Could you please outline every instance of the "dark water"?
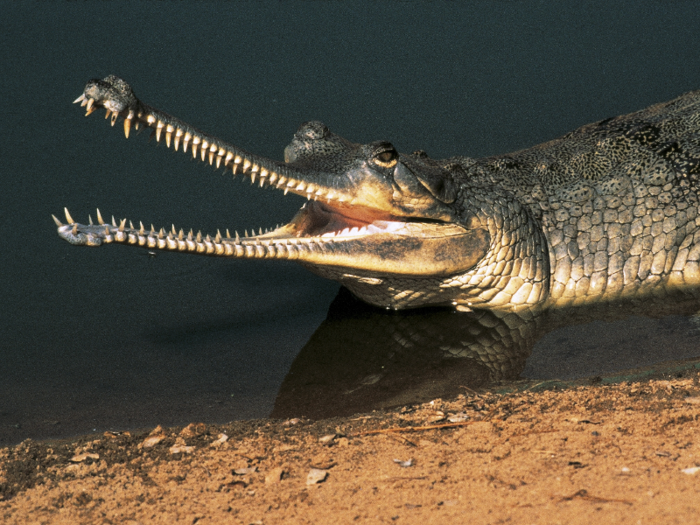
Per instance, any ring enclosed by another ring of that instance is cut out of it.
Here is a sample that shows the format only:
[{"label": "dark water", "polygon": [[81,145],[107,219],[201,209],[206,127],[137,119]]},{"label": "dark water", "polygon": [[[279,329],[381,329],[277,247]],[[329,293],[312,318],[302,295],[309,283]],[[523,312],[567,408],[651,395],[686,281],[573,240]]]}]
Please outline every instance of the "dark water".
[{"label": "dark water", "polygon": [[[700,87],[700,16],[695,2],[562,3],[558,2],[308,2],[229,3],[4,3],[0,26],[0,138],[2,179],[0,225],[0,444],[35,438],[195,420],[218,421],[267,416],[296,355],[323,320],[338,287],[287,263],[234,262],[168,254],[150,258],[142,251],[125,248],[77,249],[58,239],[50,215],[67,207],[81,221],[98,206],[103,212],[155,224],[201,229],[266,227],[287,221],[301,204],[300,199],[250,187],[140,138],[127,140],[97,116],[88,119],[72,104],[88,79],[114,73],[130,81],[140,99],[249,150],[278,159],[299,123],[316,118],[352,141],[391,140],[400,151],[425,150],[433,157],[505,153],[553,138],[588,122],[629,112]],[[627,341],[626,358],[595,354],[592,334],[605,329],[596,324],[592,330],[552,336],[554,355],[536,351],[525,369],[529,377],[579,376],[642,364],[660,354],[650,345],[646,351],[620,337],[616,356]],[[681,352],[663,351],[663,360],[697,356],[689,334]],[[648,323],[640,324],[656,334],[663,333]]]}]

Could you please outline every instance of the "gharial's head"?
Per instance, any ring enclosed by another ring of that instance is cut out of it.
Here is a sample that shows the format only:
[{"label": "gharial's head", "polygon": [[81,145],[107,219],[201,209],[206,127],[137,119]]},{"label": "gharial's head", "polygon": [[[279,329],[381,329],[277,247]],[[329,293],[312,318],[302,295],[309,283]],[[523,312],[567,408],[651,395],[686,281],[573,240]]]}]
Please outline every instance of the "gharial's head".
[{"label": "gharial's head", "polygon": [[[467,178],[459,164],[432,160],[421,154],[402,155],[388,141],[356,144],[334,134],[320,121],[302,124],[285,150],[285,163],[250,154],[213,137],[204,134],[173,117],[142,104],[125,81],[113,76],[89,82],[79,100],[91,113],[97,106],[105,107],[113,123],[122,116],[127,137],[133,124],[152,127],[158,141],[164,136],[167,146],[190,148],[193,155],[248,177],[254,182],[307,197],[308,201],[287,225],[254,237],[208,236],[181,232],[128,227],[125,220],[119,225],[78,225],[68,216],[68,225],[58,225],[61,236],[73,244],[94,245],[115,241],[157,248],[234,257],[289,259],[296,260],[316,273],[342,282],[357,295],[371,304],[399,308],[432,304],[489,303],[495,294],[485,301],[478,298],[485,290],[470,285],[470,281],[485,279],[501,248],[503,218],[490,217],[500,205],[471,194]],[[509,303],[500,299],[495,306]]]}]

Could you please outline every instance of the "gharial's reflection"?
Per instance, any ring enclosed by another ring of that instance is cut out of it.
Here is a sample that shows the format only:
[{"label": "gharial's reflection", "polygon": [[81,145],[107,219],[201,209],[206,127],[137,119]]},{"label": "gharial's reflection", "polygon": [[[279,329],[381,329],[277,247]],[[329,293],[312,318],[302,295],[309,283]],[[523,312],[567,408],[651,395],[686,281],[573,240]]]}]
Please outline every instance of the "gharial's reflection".
[{"label": "gharial's reflection", "polygon": [[692,315],[700,310],[697,299],[686,294],[654,300],[605,303],[595,307],[553,311],[526,318],[488,311],[458,312],[451,309],[428,308],[396,312],[372,307],[357,299],[342,287],[331,305],[326,319],[299,353],[280,388],[271,417],[276,418],[303,416],[313,418],[344,416],[375,409],[428,401],[437,397],[451,397],[470,389],[484,388],[505,381],[518,379],[536,342],[546,334],[558,328],[597,320],[614,321],[634,315],[657,318],[673,315]]}]

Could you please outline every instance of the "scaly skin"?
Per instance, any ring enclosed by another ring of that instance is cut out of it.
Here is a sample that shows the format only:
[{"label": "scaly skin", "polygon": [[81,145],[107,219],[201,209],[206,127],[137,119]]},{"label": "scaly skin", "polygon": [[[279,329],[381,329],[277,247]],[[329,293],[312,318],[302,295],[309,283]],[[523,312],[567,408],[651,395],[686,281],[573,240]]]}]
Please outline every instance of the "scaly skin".
[{"label": "scaly skin", "polygon": [[419,153],[404,156],[385,141],[360,146],[331,133],[321,122],[303,123],[285,152],[285,164],[253,155],[200,131],[139,101],[125,82],[115,76],[89,82],[79,100],[91,113],[98,105],[106,108],[113,122],[123,117],[126,135],[138,124],[153,128],[157,139],[192,152],[194,156],[264,184],[309,197],[310,201],[288,225],[254,237],[190,234],[117,224],[81,225],[66,214],[68,225],[56,219],[60,236],[73,244],[95,246],[112,242],[222,256],[297,260],[315,273],[341,282],[356,295],[371,304],[393,308],[451,304],[461,310],[489,309],[511,326],[550,308],[596,304],[626,298],[658,297],[677,292],[695,294],[700,283],[700,219],[698,215],[698,178],[700,171],[700,92],[693,92],[635,113],[587,125],[561,138],[527,150],[479,160],[462,157],[434,161]]}]

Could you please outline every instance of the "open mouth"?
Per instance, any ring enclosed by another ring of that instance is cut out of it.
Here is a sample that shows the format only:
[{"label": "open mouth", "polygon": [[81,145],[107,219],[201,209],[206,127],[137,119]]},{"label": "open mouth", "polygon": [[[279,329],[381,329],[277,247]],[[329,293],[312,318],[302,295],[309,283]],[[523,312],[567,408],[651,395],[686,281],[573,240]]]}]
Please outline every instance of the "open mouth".
[{"label": "open mouth", "polygon": [[[54,216],[60,237],[74,245],[95,246],[116,242],[153,249],[238,258],[268,258],[294,260],[315,267],[350,268],[375,274],[419,276],[451,274],[472,267],[487,252],[490,236],[483,228],[435,219],[397,216],[393,199],[398,187],[390,182],[392,169],[398,165],[399,154],[385,142],[374,146],[372,159],[379,172],[362,172],[365,179],[358,179],[350,161],[347,171],[341,161],[348,152],[362,153],[364,147],[333,135],[321,123],[303,125],[295,136],[297,163],[282,163],[249,153],[210,135],[205,134],[174,117],[140,102],[127,83],[115,76],[87,83],[83,94],[75,101],[86,107],[88,116],[98,107],[104,107],[113,126],[119,117],[124,120],[124,133],[128,139],[132,126],[138,130],[140,126],[151,128],[157,142],[164,138],[167,146],[188,153],[188,149],[195,158],[245,177],[262,187],[268,186],[306,197],[308,201],[288,224],[267,232],[252,236],[218,232],[212,236],[185,230],[145,228],[142,223],[137,227],[126,219],[105,223],[98,209],[97,223],[79,224],[66,212],[66,225]],[[418,202],[431,202],[430,198],[420,193],[415,197]],[[310,152],[306,151],[307,139],[312,140]]]}]

